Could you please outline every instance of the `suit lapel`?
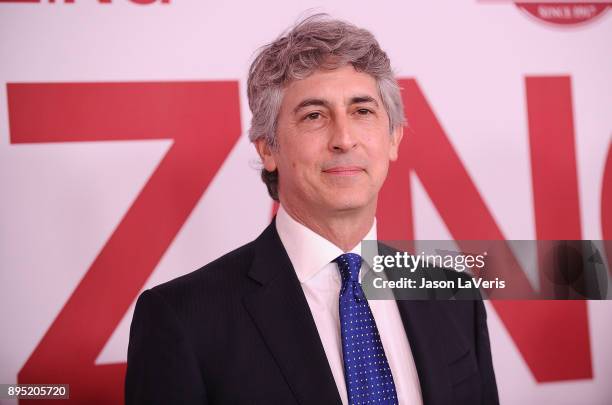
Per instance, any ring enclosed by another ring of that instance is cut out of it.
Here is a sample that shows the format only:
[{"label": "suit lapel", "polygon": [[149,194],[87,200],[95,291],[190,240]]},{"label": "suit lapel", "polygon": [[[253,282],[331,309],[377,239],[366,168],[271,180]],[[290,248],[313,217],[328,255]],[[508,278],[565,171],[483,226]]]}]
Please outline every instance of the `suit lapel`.
[{"label": "suit lapel", "polygon": [[315,403],[340,404],[341,400],[315,324],[301,286],[276,230],[274,221],[256,241],[256,252],[249,275],[262,286],[257,291],[244,298],[244,304],[284,376],[298,403],[305,404]]},{"label": "suit lapel", "polygon": [[[452,380],[449,368],[449,364],[460,358],[469,351],[469,347],[461,338],[453,323],[443,311],[442,305],[452,303],[436,301],[434,291],[420,290],[416,293],[411,292],[402,299],[402,291],[395,290],[396,300],[405,331],[409,341],[419,378],[424,405],[447,405],[452,403]],[[378,250],[382,255],[393,255],[396,251],[386,245],[379,243]],[[429,273],[416,271],[408,276],[416,279],[419,286],[421,277],[431,278]],[[386,269],[385,274],[389,280],[397,280],[400,273],[391,269]]]},{"label": "suit lapel", "polygon": [[447,360],[443,348],[443,337],[435,324],[440,321],[435,313],[431,302],[427,300],[419,301],[404,301],[398,300],[397,303],[411,349],[419,377],[424,405],[430,405],[447,404],[451,403],[451,394],[448,379]]}]

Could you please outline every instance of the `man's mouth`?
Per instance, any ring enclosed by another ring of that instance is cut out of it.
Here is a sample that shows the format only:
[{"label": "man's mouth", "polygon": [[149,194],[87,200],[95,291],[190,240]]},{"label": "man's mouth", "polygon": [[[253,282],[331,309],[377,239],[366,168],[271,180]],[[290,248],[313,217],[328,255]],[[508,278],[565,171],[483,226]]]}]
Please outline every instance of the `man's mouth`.
[{"label": "man's mouth", "polygon": [[356,166],[336,166],[323,170],[324,173],[333,175],[344,176],[350,176],[359,174],[365,171],[363,168]]}]

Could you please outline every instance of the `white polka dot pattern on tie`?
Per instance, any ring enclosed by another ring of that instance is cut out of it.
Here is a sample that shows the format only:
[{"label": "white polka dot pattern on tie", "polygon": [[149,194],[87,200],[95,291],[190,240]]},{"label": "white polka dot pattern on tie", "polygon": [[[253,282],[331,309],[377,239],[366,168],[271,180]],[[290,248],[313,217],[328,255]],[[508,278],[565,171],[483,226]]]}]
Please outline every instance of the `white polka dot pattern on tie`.
[{"label": "white polka dot pattern on tie", "polygon": [[359,276],[362,260],[359,255],[352,253],[346,253],[335,259],[341,274],[342,280],[339,305],[345,377],[350,404],[397,404],[397,397],[392,375],[384,351],[374,318],[359,282]]}]

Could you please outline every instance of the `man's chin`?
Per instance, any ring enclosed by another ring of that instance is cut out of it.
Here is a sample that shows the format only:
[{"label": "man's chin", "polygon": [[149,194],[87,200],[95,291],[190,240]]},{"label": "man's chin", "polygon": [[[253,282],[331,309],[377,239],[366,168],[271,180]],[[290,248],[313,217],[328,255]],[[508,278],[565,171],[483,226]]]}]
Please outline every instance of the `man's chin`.
[{"label": "man's chin", "polygon": [[348,196],[348,198],[338,198],[338,196],[334,196],[334,198],[330,200],[326,201],[325,205],[329,208],[330,211],[340,213],[347,213],[345,214],[361,212],[368,209],[369,203],[368,199],[364,198],[355,198],[355,196]]}]

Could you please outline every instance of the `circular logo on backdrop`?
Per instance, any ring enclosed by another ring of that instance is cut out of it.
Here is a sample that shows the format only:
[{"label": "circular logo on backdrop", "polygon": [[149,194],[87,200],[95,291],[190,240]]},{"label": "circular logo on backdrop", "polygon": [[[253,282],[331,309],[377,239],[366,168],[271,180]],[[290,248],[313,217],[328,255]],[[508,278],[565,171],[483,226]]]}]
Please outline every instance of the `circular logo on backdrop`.
[{"label": "circular logo on backdrop", "polygon": [[604,14],[607,9],[612,5],[612,2],[545,2],[547,1],[537,2],[514,1],[515,5],[524,12],[537,19],[546,23],[563,26],[573,26],[587,23]]}]

